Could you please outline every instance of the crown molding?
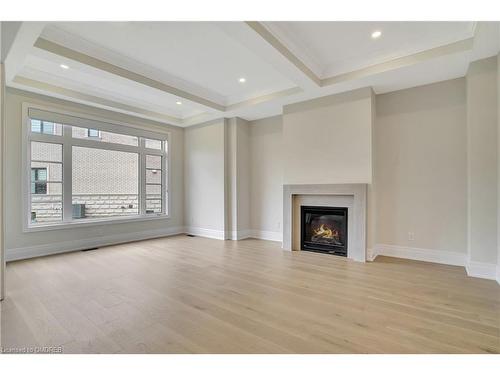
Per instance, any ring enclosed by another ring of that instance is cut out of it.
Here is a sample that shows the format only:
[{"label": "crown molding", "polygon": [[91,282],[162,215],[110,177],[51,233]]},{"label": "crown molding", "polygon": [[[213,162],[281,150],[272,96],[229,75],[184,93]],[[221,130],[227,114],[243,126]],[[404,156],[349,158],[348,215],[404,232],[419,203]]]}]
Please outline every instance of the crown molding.
[{"label": "crown molding", "polygon": [[2,28],[5,28],[2,37],[3,46],[2,47],[2,55],[1,57],[4,64],[5,72],[5,83],[7,84],[11,82],[24,65],[25,60],[32,48],[33,44],[40,34],[45,26],[46,22],[2,22]]},{"label": "crown molding", "polygon": [[178,126],[183,126],[183,120],[179,118],[133,106],[91,95],[43,82],[31,79],[21,76],[16,76],[9,86],[25,90],[33,91],[40,94],[52,96],[63,99],[70,99],[78,103],[91,105],[106,109],[109,109],[128,114],[133,115],[151,120],[165,122],[171,125]]},{"label": "crown molding", "polygon": [[292,88],[264,95],[252,98],[244,101],[229,105],[226,108],[227,111],[233,111],[242,108],[255,105],[262,103],[267,102],[274,99],[277,99],[298,94],[303,92],[304,90],[299,87],[292,87]]}]

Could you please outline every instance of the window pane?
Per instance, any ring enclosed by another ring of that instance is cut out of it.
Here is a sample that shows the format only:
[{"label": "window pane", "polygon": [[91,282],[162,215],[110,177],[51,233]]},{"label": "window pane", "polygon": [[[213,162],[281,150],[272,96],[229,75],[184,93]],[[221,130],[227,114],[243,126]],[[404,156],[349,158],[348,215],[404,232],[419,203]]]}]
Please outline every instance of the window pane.
[{"label": "window pane", "polygon": [[162,213],[162,180],[161,173],[162,157],[155,155],[146,155],[146,213],[150,214],[155,213]]},{"label": "window pane", "polygon": [[162,148],[162,141],[153,139],[150,139],[146,138],[145,141],[145,147],[147,148],[161,150]]},{"label": "window pane", "polygon": [[30,214],[32,223],[46,223],[62,221],[62,145],[58,144],[39,142],[31,142],[31,155],[32,159],[31,166],[31,191]]},{"label": "window pane", "polygon": [[161,200],[157,200],[147,199],[146,202],[146,213],[161,213],[162,211],[162,202]]},{"label": "window pane", "polygon": [[113,143],[134,146],[138,146],[138,138],[134,136],[125,135],[103,131],[99,131],[95,129],[91,129],[72,126],[72,134],[73,138],[84,139],[90,139],[108,143]]},{"label": "window pane", "polygon": [[34,161],[41,161],[62,162],[62,145],[60,144],[49,143],[39,142],[31,142],[31,159]]},{"label": "window pane", "polygon": [[39,120],[35,119],[31,119],[31,132],[36,133],[40,133],[52,135],[57,135],[61,136],[62,134],[62,124],[54,123],[52,122]]},{"label": "window pane", "polygon": [[31,223],[47,223],[61,221],[62,219],[62,183],[32,182],[31,209]]},{"label": "window pane", "polygon": [[139,178],[139,154],[133,153],[98,149],[74,146],[72,152],[72,181],[73,219],[135,215],[139,213],[139,198],[138,194]]},{"label": "window pane", "polygon": [[54,123],[45,121],[42,121],[42,133],[47,134],[54,134]]},{"label": "window pane", "polygon": [[[54,123],[53,126],[53,132],[50,134],[59,135],[57,136],[62,136],[63,126],[62,124]],[[45,129],[44,130],[45,132]]]},{"label": "window pane", "polygon": [[34,133],[41,133],[41,121],[39,120],[32,119],[31,122],[31,131]]}]

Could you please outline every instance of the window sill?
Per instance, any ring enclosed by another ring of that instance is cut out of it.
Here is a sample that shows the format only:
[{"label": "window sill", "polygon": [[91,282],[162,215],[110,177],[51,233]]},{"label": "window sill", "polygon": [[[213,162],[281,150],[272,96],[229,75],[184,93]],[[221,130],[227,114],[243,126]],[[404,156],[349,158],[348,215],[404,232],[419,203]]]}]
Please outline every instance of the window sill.
[{"label": "window sill", "polygon": [[83,219],[70,222],[51,223],[35,225],[29,225],[23,229],[23,232],[40,232],[52,230],[60,230],[64,229],[85,227],[92,226],[96,226],[104,224],[119,224],[132,222],[136,222],[156,220],[169,219],[171,216],[164,214],[159,214],[157,215],[152,215],[130,216],[117,218],[93,219]]}]

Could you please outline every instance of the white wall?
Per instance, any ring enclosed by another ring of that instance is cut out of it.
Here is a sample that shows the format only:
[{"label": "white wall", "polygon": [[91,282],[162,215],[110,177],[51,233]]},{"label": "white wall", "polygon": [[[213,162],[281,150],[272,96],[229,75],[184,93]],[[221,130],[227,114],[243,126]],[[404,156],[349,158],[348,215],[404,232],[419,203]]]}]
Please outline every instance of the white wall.
[{"label": "white wall", "polygon": [[497,260],[497,142],[497,61],[494,57],[474,62],[470,66],[466,77],[467,87],[467,117],[468,163],[469,182],[468,191],[469,213],[469,246],[468,253],[470,261],[491,264],[496,264]]},{"label": "white wall", "polygon": [[[465,255],[467,239],[466,202],[467,175],[466,170],[466,118],[465,79],[459,79],[376,96],[376,111],[373,142],[374,177],[373,184],[377,188],[369,196],[373,217],[368,219],[369,245],[380,244],[454,252]],[[251,122],[251,228],[263,231],[280,231],[282,211],[282,175],[286,156],[283,129],[280,116]],[[321,160],[329,159],[329,151],[322,150]],[[408,232],[414,232],[414,240],[408,241]],[[315,163],[311,168],[317,169]]]},{"label": "white wall", "polygon": [[231,118],[229,119],[225,119],[225,140],[224,145],[225,167],[224,173],[225,193],[225,238],[232,238],[234,233],[234,237],[237,238],[238,205],[237,162],[237,118]]},{"label": "white wall", "polygon": [[[465,82],[462,78],[376,96],[375,155],[376,163],[375,167],[376,243],[390,245],[465,253],[467,240],[466,226],[467,206],[466,131]],[[409,240],[407,232],[414,232],[414,240]]]},{"label": "white wall", "polygon": [[500,53],[497,57],[497,262],[496,279],[499,284],[500,282]]},{"label": "white wall", "polygon": [[184,156],[185,179],[184,183],[185,191],[185,222],[191,233],[224,239],[225,237],[225,136],[225,120],[221,119],[210,123],[187,128],[184,134],[185,139]]},{"label": "white wall", "polygon": [[[3,63],[0,63],[0,301],[5,297],[5,274],[4,239],[4,180],[3,178],[4,162],[4,94],[5,87],[4,82],[4,67]],[[0,42],[2,38],[0,33]],[[0,24],[0,30],[1,32],[1,22]],[[1,49],[1,41],[0,43],[0,51]]]},{"label": "white wall", "polygon": [[[6,117],[6,146],[5,175],[8,182],[5,187],[5,193],[8,198],[5,203],[6,216],[10,218],[5,224],[5,244],[9,254],[36,254],[81,248],[91,241],[93,246],[130,239],[166,234],[182,230],[184,220],[183,213],[184,190],[183,167],[183,158],[184,134],[183,129],[112,112],[35,94],[7,88],[5,113]],[[154,130],[155,127],[167,127],[171,132],[171,142],[169,149],[171,161],[171,184],[169,188],[169,198],[171,202],[171,218],[138,222],[89,226],[85,227],[60,229],[40,232],[24,233],[22,229],[22,199],[21,176],[23,169],[21,157],[22,133],[22,106],[23,102],[62,108],[71,111],[84,113],[112,120],[145,126]]]},{"label": "white wall", "polygon": [[185,177],[186,195],[185,210],[186,224],[190,233],[222,239],[240,239],[248,237],[250,233],[250,156],[249,125],[247,121],[239,118],[217,120],[198,126],[185,129]]},{"label": "white wall", "polygon": [[250,122],[250,161],[251,175],[250,204],[251,228],[264,237],[280,240],[281,236],[283,208],[283,193],[282,189],[283,183],[283,128],[281,115]]},{"label": "white wall", "polygon": [[226,166],[225,175],[226,185],[226,238],[235,240],[248,237],[250,233],[250,155],[249,124],[246,120],[239,118],[226,119],[226,140],[225,144]]},{"label": "white wall", "polygon": [[[3,148],[4,138],[3,132],[4,126],[3,116],[4,112],[3,107],[4,92],[5,88],[4,79],[3,51],[2,34],[3,22],[0,22],[0,301],[4,299],[5,291],[5,270],[4,247],[4,214],[3,197],[4,193],[3,182],[3,166],[4,160],[3,156],[4,146]],[[1,321],[1,308],[0,310],[0,323]],[[1,336],[1,323],[0,325],[0,338]]]},{"label": "white wall", "polygon": [[250,228],[250,132],[249,123],[245,120],[236,117],[234,123],[236,127],[236,136],[235,140],[236,146],[236,151],[233,155],[236,159],[235,165],[236,167],[235,175],[236,189],[236,230],[238,233],[238,238],[248,236]]},{"label": "white wall", "polygon": [[372,90],[367,88],[284,106],[283,118],[284,184],[291,184],[363,183],[372,183],[372,110]]}]

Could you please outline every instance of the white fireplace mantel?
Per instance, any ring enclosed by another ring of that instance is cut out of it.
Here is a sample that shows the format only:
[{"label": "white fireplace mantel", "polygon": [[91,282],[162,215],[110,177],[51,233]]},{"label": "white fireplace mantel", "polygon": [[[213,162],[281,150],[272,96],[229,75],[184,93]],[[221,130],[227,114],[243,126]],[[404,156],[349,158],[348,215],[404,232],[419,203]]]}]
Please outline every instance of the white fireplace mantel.
[{"label": "white fireplace mantel", "polygon": [[319,196],[330,195],[350,196],[353,197],[353,204],[348,213],[353,218],[348,231],[349,235],[348,258],[358,261],[366,261],[366,226],[367,184],[311,184],[301,185],[283,185],[283,240],[282,247],[286,250],[292,250],[293,222],[293,202],[294,196],[303,195],[315,195]]}]

